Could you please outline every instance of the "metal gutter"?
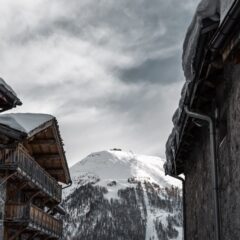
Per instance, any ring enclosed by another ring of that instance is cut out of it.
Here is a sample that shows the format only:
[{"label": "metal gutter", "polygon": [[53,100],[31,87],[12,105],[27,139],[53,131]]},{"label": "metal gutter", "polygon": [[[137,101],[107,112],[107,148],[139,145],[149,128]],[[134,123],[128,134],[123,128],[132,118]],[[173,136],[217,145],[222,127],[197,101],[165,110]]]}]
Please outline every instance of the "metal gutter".
[{"label": "metal gutter", "polygon": [[220,209],[219,202],[218,183],[218,173],[217,166],[216,151],[215,132],[215,127],[214,120],[210,117],[209,116],[194,112],[190,111],[187,106],[184,109],[187,115],[191,118],[199,119],[204,121],[208,123],[209,125],[210,145],[211,168],[212,172],[212,177],[214,204],[214,210],[215,230],[216,228],[215,234],[215,238],[216,240],[220,240],[221,229],[220,228]]}]

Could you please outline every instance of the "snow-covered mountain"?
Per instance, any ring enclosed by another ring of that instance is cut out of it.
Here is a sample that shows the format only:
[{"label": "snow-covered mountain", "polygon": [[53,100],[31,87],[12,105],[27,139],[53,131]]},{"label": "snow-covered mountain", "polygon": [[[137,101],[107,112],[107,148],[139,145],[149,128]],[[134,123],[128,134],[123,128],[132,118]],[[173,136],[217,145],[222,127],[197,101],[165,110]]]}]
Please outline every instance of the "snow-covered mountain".
[{"label": "snow-covered mountain", "polygon": [[72,186],[65,190],[63,204],[68,214],[64,218],[64,239],[104,240],[155,240],[182,239],[182,219],[181,182],[164,175],[163,165],[164,161],[160,158],[151,156],[137,155],[131,152],[125,152],[117,150],[112,150],[93,153],[73,166],[70,170],[73,182]]}]

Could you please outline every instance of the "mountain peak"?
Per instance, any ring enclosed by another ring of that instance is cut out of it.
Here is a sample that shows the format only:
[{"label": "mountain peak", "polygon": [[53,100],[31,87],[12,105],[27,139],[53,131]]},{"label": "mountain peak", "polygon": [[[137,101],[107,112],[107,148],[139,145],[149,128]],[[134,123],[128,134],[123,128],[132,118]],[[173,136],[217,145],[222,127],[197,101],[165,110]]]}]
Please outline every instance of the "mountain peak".
[{"label": "mountain peak", "polygon": [[[86,184],[94,179],[98,179],[98,184],[102,186],[107,187],[110,181],[117,181],[119,188],[124,186],[128,183],[128,179],[141,179],[143,182],[145,178],[146,179],[151,182],[159,184],[163,187],[169,187],[172,185],[176,186],[181,187],[181,183],[178,181],[165,175],[163,167],[164,160],[159,157],[153,156],[149,156],[136,154],[132,152],[111,150],[105,150],[103,151],[93,152],[73,166],[72,166],[70,170],[73,181],[73,186],[68,191],[68,192],[81,184]],[[79,177],[81,180],[79,183]]]},{"label": "mountain peak", "polygon": [[65,239],[87,239],[91,240],[98,239],[124,239],[128,240],[133,239],[143,240],[160,239],[182,239],[181,191],[179,187],[181,182],[166,176],[163,169],[164,160],[158,157],[141,155],[130,152],[120,151],[120,149],[113,149],[92,153],[77,163],[70,170],[74,184],[64,192],[64,198],[63,205],[68,213],[65,220]]}]

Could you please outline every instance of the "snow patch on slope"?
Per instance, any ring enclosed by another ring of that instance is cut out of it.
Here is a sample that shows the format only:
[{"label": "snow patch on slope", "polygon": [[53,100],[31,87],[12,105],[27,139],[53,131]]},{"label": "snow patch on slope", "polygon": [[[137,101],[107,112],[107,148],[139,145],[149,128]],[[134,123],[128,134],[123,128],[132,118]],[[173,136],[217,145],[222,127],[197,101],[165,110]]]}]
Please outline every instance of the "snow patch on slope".
[{"label": "snow patch on slope", "polygon": [[[158,239],[157,233],[156,230],[154,221],[156,220],[156,216],[151,208],[147,194],[147,191],[145,187],[144,192],[144,199],[146,207],[147,213],[146,231],[146,233],[145,240],[154,239]],[[165,219],[164,220],[165,222]]]}]

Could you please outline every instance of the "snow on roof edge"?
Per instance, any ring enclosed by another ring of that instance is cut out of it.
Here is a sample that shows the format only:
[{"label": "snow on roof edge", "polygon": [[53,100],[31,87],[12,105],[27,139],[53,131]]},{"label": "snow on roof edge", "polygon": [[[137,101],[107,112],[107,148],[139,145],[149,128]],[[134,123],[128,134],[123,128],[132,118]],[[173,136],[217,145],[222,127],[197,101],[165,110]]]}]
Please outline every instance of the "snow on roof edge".
[{"label": "snow on roof edge", "polygon": [[191,81],[193,80],[195,74],[195,70],[193,65],[198,43],[199,38],[202,26],[202,23],[203,19],[208,18],[215,20],[219,19],[220,9],[220,0],[201,0],[196,10],[195,14],[191,23],[187,31],[183,46],[182,63],[183,70],[186,78],[186,80]]},{"label": "snow on roof edge", "polygon": [[55,117],[51,115],[47,114],[31,113],[11,113],[7,114],[4,114],[0,115],[0,123],[18,131],[26,133],[29,137],[33,131],[50,121],[54,119]]}]

